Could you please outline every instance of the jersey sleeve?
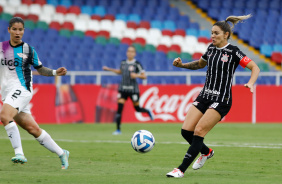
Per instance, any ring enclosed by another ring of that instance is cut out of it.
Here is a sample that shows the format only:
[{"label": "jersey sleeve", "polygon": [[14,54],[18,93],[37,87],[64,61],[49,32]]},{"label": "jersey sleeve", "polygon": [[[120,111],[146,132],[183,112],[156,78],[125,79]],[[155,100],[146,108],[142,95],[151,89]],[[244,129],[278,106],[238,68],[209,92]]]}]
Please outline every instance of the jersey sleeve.
[{"label": "jersey sleeve", "polygon": [[42,67],[42,65],[41,61],[40,61],[38,56],[37,53],[33,47],[32,49],[32,58],[31,62],[33,63],[31,63],[35,69],[38,69]]},{"label": "jersey sleeve", "polygon": [[208,55],[209,46],[210,48],[211,44],[210,44],[207,49],[205,53],[203,54],[201,58],[205,61],[207,62],[208,58],[207,54]]},{"label": "jersey sleeve", "polygon": [[240,49],[239,51],[239,47],[236,51],[235,56],[236,62],[238,62],[244,69],[251,60],[251,59],[246,56]]},{"label": "jersey sleeve", "polygon": [[142,66],[140,62],[137,62],[137,63],[136,67],[137,65],[136,69],[136,73],[144,73],[145,71]]}]

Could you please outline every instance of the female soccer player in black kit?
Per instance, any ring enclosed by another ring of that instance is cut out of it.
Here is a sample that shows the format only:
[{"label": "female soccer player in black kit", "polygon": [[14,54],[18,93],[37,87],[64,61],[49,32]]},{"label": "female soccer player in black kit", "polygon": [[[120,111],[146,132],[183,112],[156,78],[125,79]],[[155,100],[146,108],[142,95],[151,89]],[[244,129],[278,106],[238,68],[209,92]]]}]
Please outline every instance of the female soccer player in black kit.
[{"label": "female soccer player in black kit", "polygon": [[[186,170],[197,156],[199,152],[201,153],[200,157],[195,161],[192,168],[196,170],[204,166],[205,161],[213,156],[214,152],[211,148],[209,148],[203,143],[204,137],[230,110],[232,103],[232,94],[231,90],[233,77],[235,70],[239,64],[243,67],[246,67],[251,70],[251,76],[249,82],[243,86],[250,89],[250,92],[253,92],[254,84],[256,81],[260,71],[257,65],[235,46],[228,43],[232,29],[237,22],[247,19],[252,15],[248,15],[246,16],[230,16],[224,21],[219,21],[214,24],[211,31],[212,44],[209,45],[206,52],[199,60],[183,64],[180,58],[176,58],[173,62],[173,66],[195,70],[203,68],[207,65],[207,71],[205,85],[189,110],[184,121],[181,132],[182,136],[186,139],[190,146],[184,157],[183,161],[179,167],[166,174],[167,177],[172,177],[179,178],[183,177]],[[232,27],[230,26],[228,22],[232,22]]]},{"label": "female soccer player in black kit", "polygon": [[109,67],[104,66],[103,69],[104,70],[113,72],[117,74],[121,74],[122,75],[122,79],[118,89],[118,110],[116,116],[117,130],[112,134],[117,135],[121,134],[120,127],[122,115],[122,112],[124,104],[128,97],[130,97],[133,103],[134,107],[137,112],[147,112],[150,117],[152,121],[154,119],[153,114],[150,110],[140,107],[139,106],[139,89],[138,84],[135,78],[146,79],[145,71],[143,70],[142,66],[135,58],[136,54],[136,50],[133,46],[129,46],[126,53],[127,57],[127,60],[122,61],[119,69],[107,68]]}]

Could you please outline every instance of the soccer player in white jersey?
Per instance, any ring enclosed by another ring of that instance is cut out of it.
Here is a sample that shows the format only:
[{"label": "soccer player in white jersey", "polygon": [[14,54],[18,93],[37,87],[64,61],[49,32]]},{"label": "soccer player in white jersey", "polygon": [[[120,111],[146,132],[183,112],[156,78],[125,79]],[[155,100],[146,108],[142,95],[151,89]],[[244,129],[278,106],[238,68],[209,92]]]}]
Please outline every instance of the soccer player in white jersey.
[{"label": "soccer player in white jersey", "polygon": [[[211,31],[212,44],[209,45],[206,52],[199,60],[183,64],[180,58],[176,58],[173,62],[174,66],[195,70],[207,66],[206,82],[202,90],[189,110],[184,121],[181,132],[182,135],[190,145],[188,150],[184,157],[183,161],[179,167],[166,174],[166,176],[171,177],[180,178],[184,176],[184,173],[199,153],[201,153],[200,157],[195,162],[192,168],[196,170],[202,168],[207,159],[213,157],[214,151],[210,148],[209,148],[203,143],[205,135],[229,112],[232,104],[232,93],[231,91],[233,75],[239,63],[242,67],[246,67],[252,71],[250,79],[244,86],[252,92],[260,71],[257,65],[235,46],[228,43],[234,25],[240,21],[247,19],[252,15],[248,15],[246,16],[230,16],[224,21],[219,21],[214,24]],[[231,22],[233,26],[231,27],[228,22]]]},{"label": "soccer player in white jersey", "polygon": [[27,160],[24,155],[19,131],[16,123],[29,133],[34,136],[37,141],[43,146],[52,152],[57,154],[61,160],[62,165],[61,166],[62,169],[67,169],[69,165],[68,161],[69,151],[65,150],[58,146],[48,133],[44,130],[40,128],[33,118],[28,105],[33,96],[31,64],[36,69],[40,75],[47,76],[52,76],[56,75],[61,76],[65,75],[67,72],[66,68],[62,67],[54,70],[44,67],[40,61],[34,48],[22,41],[22,39],[24,32],[24,21],[18,17],[14,17],[9,22],[8,32],[10,33],[10,40],[8,41],[0,42],[0,76],[1,92],[3,104],[0,115],[1,121],[4,126],[15,152],[15,157],[12,157],[12,162],[24,164]]}]

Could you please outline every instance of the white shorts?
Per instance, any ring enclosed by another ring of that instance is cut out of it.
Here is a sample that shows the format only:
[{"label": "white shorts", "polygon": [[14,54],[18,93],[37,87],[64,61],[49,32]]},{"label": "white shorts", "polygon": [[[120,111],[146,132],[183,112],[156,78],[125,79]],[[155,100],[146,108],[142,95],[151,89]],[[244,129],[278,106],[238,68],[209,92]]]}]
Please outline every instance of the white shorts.
[{"label": "white shorts", "polygon": [[29,91],[23,88],[16,88],[12,90],[11,91],[3,100],[3,104],[8,104],[17,109],[19,114],[21,112],[22,112],[26,113],[31,114],[29,103],[31,101],[32,97],[32,92]]}]

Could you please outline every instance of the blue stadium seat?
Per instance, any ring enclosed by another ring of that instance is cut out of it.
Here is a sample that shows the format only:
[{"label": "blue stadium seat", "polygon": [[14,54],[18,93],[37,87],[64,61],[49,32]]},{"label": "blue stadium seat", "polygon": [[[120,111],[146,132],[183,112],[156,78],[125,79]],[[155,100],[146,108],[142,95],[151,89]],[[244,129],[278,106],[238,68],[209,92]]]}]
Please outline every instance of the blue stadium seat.
[{"label": "blue stadium seat", "polygon": [[116,16],[116,20],[122,20],[126,22],[127,20],[127,16],[124,14],[117,14]]},{"label": "blue stadium seat", "polygon": [[85,5],[93,7],[93,6],[97,5],[97,2],[94,0],[86,0],[85,3]]},{"label": "blue stadium seat", "polygon": [[176,27],[174,22],[172,21],[164,21],[163,25],[163,29],[172,30],[170,31],[175,31]]},{"label": "blue stadium seat", "polygon": [[155,20],[151,21],[151,28],[156,28],[162,30],[163,29],[163,25],[161,21],[160,21]]},{"label": "blue stadium seat", "polygon": [[263,54],[268,57],[270,57],[273,51],[273,47],[270,45],[266,45],[264,44],[260,46],[260,50],[261,54]]},{"label": "blue stadium seat", "polygon": [[67,7],[71,6],[72,4],[71,0],[61,0],[60,3],[60,5]]},{"label": "blue stadium seat", "polygon": [[199,37],[202,37],[211,38],[211,31],[209,30],[200,30],[199,33]]},{"label": "blue stadium seat", "polygon": [[123,6],[119,8],[119,12],[126,15],[130,14],[132,11],[132,7],[128,6]]},{"label": "blue stadium seat", "polygon": [[85,5],[81,7],[81,13],[85,14],[92,15],[93,11],[92,12],[92,7],[88,5]]},{"label": "blue stadium seat", "polygon": [[102,6],[95,6],[93,9],[93,14],[98,15],[103,17],[104,15],[105,17],[106,12],[105,8]]},{"label": "blue stadium seat", "polygon": [[55,6],[55,7],[59,5],[59,0],[47,0],[47,4],[49,4]]},{"label": "blue stadium seat", "polygon": [[197,29],[193,29],[189,28],[190,29],[186,29],[186,35],[198,37],[199,34]]},{"label": "blue stadium seat", "polygon": [[135,14],[130,14],[128,17],[128,21],[132,21],[137,23],[141,22],[139,21],[141,20],[139,15]]},{"label": "blue stadium seat", "polygon": [[73,0],[72,5],[73,5],[81,7],[85,4],[85,1],[83,0]]}]

